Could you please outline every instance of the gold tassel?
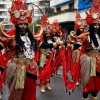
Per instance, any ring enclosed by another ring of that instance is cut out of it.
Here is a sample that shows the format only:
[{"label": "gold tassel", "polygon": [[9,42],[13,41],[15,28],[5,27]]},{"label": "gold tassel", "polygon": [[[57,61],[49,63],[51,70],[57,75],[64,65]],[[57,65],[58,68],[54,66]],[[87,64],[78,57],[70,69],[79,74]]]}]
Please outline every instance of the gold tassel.
[{"label": "gold tassel", "polygon": [[17,68],[17,77],[16,82],[15,89],[23,89],[24,87],[24,83],[25,73],[24,75],[25,71],[25,66],[21,66]]},{"label": "gold tassel", "polygon": [[43,68],[46,60],[46,55],[44,54],[40,54],[40,62],[39,66]]},{"label": "gold tassel", "polygon": [[93,57],[91,57],[91,71],[90,76],[96,76],[96,59]]}]

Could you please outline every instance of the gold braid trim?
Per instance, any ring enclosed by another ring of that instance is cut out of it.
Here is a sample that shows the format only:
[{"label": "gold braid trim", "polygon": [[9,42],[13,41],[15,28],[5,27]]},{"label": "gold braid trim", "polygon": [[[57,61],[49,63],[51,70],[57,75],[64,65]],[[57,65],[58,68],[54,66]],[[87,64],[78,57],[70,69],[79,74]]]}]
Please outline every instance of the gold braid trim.
[{"label": "gold braid trim", "polygon": [[75,42],[78,44],[82,45],[82,43],[80,42]]},{"label": "gold braid trim", "polygon": [[73,32],[74,33],[76,32],[72,31],[71,30],[70,34],[73,39],[77,38],[81,38],[82,37],[90,34],[90,32],[87,32],[78,36],[74,36]]},{"label": "gold braid trim", "polygon": [[3,48],[5,47],[1,41],[0,44]]},{"label": "gold braid trim", "polygon": [[85,33],[81,35],[80,35],[76,38],[81,38],[82,37],[90,34],[90,32],[86,32],[88,33]]},{"label": "gold braid trim", "polygon": [[42,45],[42,41],[41,41],[38,46],[39,47]]}]

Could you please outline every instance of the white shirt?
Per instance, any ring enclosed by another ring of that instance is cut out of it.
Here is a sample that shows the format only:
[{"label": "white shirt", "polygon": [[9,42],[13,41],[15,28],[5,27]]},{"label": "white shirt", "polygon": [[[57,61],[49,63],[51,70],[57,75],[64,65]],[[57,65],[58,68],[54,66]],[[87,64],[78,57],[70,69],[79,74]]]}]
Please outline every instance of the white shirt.
[{"label": "white shirt", "polygon": [[28,36],[21,36],[22,41],[24,41],[24,46],[26,47],[26,51],[25,49],[24,52],[25,57],[31,59],[35,57],[35,52],[34,51],[30,49],[31,43],[30,38],[29,40]]}]

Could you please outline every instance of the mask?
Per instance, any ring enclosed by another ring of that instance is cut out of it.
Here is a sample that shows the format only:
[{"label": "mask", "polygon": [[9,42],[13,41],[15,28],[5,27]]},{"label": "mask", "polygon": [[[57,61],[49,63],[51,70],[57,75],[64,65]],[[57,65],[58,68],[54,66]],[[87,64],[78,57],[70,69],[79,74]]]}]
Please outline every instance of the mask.
[{"label": "mask", "polygon": [[18,30],[21,35],[24,35],[26,33],[27,25],[18,25]]}]

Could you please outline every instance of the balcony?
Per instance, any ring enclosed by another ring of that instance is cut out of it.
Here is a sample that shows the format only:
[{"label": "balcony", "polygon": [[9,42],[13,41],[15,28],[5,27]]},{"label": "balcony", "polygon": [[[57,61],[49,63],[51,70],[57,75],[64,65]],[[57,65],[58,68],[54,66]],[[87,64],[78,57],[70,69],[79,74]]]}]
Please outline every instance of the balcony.
[{"label": "balcony", "polygon": [[4,0],[0,0],[1,3],[1,1],[4,2]]},{"label": "balcony", "polygon": [[10,18],[8,17],[10,16],[6,16],[0,15],[0,19]]},{"label": "balcony", "polygon": [[8,9],[0,8],[0,12],[8,12]]},{"label": "balcony", "polygon": [[60,14],[72,12],[77,12],[77,9],[66,9],[62,10],[58,11],[60,12],[55,12],[51,10],[51,12],[49,12],[48,17],[55,16],[59,15]]},{"label": "balcony", "polygon": [[40,17],[44,15],[41,14],[34,14],[34,17]]},{"label": "balcony", "polygon": [[11,6],[12,2],[10,2],[0,1],[0,5],[10,4]]},{"label": "balcony", "polygon": [[74,1],[72,0],[51,0],[50,2],[50,6],[53,7],[55,7],[69,2]]},{"label": "balcony", "polygon": [[51,24],[55,19],[58,19],[59,23],[71,21],[75,21],[75,17],[76,15],[77,9],[65,9],[65,10],[58,12],[52,12],[54,13],[51,12],[49,13],[48,18]]}]

